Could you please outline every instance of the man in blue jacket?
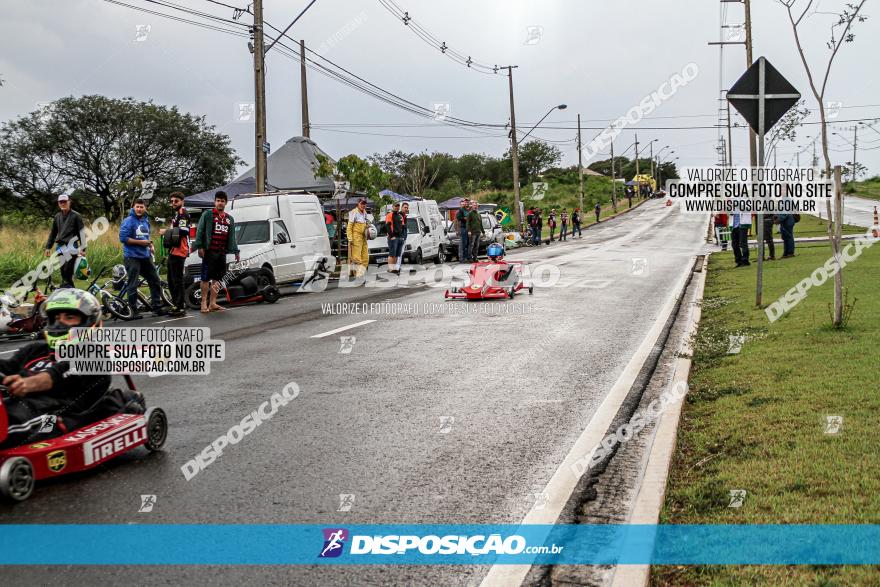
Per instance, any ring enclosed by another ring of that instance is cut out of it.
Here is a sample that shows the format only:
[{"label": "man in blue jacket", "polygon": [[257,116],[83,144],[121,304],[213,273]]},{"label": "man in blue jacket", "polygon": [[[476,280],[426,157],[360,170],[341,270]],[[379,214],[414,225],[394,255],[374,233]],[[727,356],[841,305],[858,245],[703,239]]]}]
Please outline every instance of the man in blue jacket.
[{"label": "man in blue jacket", "polygon": [[133,320],[140,318],[137,297],[138,283],[140,275],[144,276],[149,286],[151,297],[151,306],[155,315],[167,315],[166,309],[162,306],[160,278],[152,259],[153,249],[153,244],[150,238],[150,226],[145,203],[143,199],[136,199],[129,215],[123,222],[120,228],[119,239],[123,246],[124,264],[128,275],[127,290],[128,303],[131,308]]}]

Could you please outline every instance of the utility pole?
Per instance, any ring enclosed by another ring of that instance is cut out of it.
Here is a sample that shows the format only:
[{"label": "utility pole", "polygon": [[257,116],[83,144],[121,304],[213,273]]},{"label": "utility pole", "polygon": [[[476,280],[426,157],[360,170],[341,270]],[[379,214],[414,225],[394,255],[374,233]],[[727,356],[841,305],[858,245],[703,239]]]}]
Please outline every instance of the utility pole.
[{"label": "utility pole", "polygon": [[521,229],[523,220],[521,212],[521,197],[519,179],[519,165],[515,115],[514,94],[513,90],[512,69],[517,66],[507,66],[508,71],[509,83],[510,118],[511,128],[510,132],[511,144],[511,156],[513,168],[513,177],[515,204],[515,210],[518,229]]},{"label": "utility pole", "polygon": [[261,193],[266,193],[267,165],[266,158],[268,147],[266,132],[265,74],[263,20],[263,9],[262,0],[254,0],[253,5],[254,23],[252,29],[253,39],[254,68],[255,82],[255,112],[256,116],[255,133],[255,162],[256,192]]},{"label": "utility pole", "polygon": [[614,142],[612,139],[611,144],[611,166],[612,188],[612,203],[615,213],[617,209],[616,186],[614,156]]},{"label": "utility pole", "polygon": [[855,189],[856,172],[857,160],[857,133],[858,125],[856,124],[853,128],[854,134],[854,138],[853,145],[854,149],[853,156],[853,160],[851,177],[851,181],[853,185],[853,189]]},{"label": "utility pole", "polygon": [[302,117],[302,136],[310,139],[310,126],[308,102],[307,80],[306,73],[306,63],[305,52],[306,52],[304,40],[300,40],[301,99]]},{"label": "utility pole", "polygon": [[730,103],[731,102],[727,101],[727,128],[728,140],[727,144],[728,150],[728,166],[733,168],[732,161],[732,137],[731,122]]},{"label": "utility pole", "polygon": [[[745,20],[746,50],[747,68],[751,66],[753,62],[753,40],[752,35],[751,12],[750,8],[751,4],[751,0],[743,0],[744,4]],[[757,140],[756,134],[750,126],[749,131],[749,138],[750,164],[753,168],[758,166],[758,160],[756,144]],[[759,223],[762,220],[759,214]]]},{"label": "utility pole", "polygon": [[639,168],[639,151],[638,146],[639,144],[637,136],[637,132],[635,135],[635,157],[636,175],[637,177],[640,173]]},{"label": "utility pole", "polygon": [[[582,212],[583,210],[584,186],[584,177],[582,159],[582,149],[581,126],[581,119],[580,114],[577,115],[578,127],[578,133],[577,137],[578,153],[579,183],[579,207]],[[612,170],[613,168],[613,157],[612,159]]]},{"label": "utility pole", "polygon": [[653,144],[654,140],[649,143],[650,149],[651,171],[651,176],[653,180],[655,176],[654,158],[653,153]]}]

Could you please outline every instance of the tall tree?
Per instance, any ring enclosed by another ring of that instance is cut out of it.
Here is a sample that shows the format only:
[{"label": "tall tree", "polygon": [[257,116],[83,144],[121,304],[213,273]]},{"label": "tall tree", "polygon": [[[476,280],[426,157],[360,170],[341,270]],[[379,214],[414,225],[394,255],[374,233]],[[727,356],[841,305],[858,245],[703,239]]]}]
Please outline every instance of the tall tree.
[{"label": "tall tree", "polygon": [[543,171],[558,164],[562,158],[561,150],[557,147],[540,141],[529,141],[520,147],[518,151],[519,161],[521,173],[525,181],[531,180],[537,176]]},{"label": "tall tree", "polygon": [[106,216],[116,219],[128,209],[132,185],[140,179],[155,181],[158,194],[179,188],[190,192],[207,190],[228,180],[241,160],[234,153],[228,136],[218,133],[200,117],[150,102],[140,102],[130,98],[114,99],[101,96],[60,98],[48,109],[9,122],[0,127],[0,184],[34,202],[52,205],[52,201],[59,191],[74,189],[80,193],[97,198]]},{"label": "tall tree", "polygon": [[[828,6],[822,5],[822,12],[818,11],[817,0],[776,0],[786,9],[796,47],[809,82],[810,88],[818,105],[820,117],[821,143],[825,166],[825,178],[832,178],[832,165],[829,153],[825,97],[833,64],[842,46],[854,40],[853,26],[854,22],[864,22],[868,17],[860,13],[866,1],[861,0],[857,3],[846,2],[839,13],[832,12]],[[807,57],[803,42],[804,37],[802,27],[808,18],[816,15],[832,15],[830,39],[826,44],[829,53],[820,77],[816,74]],[[840,264],[841,252],[841,236],[842,218],[837,217],[832,220],[831,202],[827,202],[828,221],[827,230],[835,260]],[[843,298],[842,271],[836,271],[834,278],[834,303],[832,317],[833,325],[838,328],[843,327]],[[840,188],[836,185],[835,194],[838,211],[843,207],[839,205],[843,197]]]}]

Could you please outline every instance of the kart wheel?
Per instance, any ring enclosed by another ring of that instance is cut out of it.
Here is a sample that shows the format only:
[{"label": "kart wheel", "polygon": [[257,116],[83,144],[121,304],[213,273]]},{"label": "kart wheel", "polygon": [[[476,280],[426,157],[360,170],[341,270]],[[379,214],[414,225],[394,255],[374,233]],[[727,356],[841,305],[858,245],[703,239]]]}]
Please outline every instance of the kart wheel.
[{"label": "kart wheel", "polygon": [[528,292],[530,295],[533,294],[534,286],[532,285],[531,284],[528,288]]},{"label": "kart wheel", "polygon": [[105,293],[102,297],[103,306],[112,317],[122,320],[129,320],[132,315],[131,309],[127,303],[120,299],[109,294]]},{"label": "kart wheel", "polygon": [[511,299],[513,299],[515,295],[515,286],[511,286],[508,291],[508,297]]},{"label": "kart wheel", "polygon": [[149,450],[154,452],[160,450],[166,441],[167,435],[167,418],[165,412],[160,408],[149,408],[146,414],[147,421],[146,425],[147,429],[147,440],[144,446]]},{"label": "kart wheel", "polygon": [[190,309],[197,310],[201,309],[201,292],[200,283],[196,282],[189,286],[185,293],[185,302]]},{"label": "kart wheel", "polygon": [[24,501],[30,496],[33,490],[35,482],[34,470],[30,461],[24,457],[14,457],[4,462],[0,469],[0,494],[5,498],[17,501]]},{"label": "kart wheel", "polygon": [[257,276],[257,284],[261,289],[267,285],[276,285],[276,282],[274,274],[272,270],[266,267],[262,267]]},{"label": "kart wheel", "polygon": [[273,286],[267,286],[263,291],[263,299],[268,303],[273,304],[277,302],[280,298],[280,292],[277,287]]}]

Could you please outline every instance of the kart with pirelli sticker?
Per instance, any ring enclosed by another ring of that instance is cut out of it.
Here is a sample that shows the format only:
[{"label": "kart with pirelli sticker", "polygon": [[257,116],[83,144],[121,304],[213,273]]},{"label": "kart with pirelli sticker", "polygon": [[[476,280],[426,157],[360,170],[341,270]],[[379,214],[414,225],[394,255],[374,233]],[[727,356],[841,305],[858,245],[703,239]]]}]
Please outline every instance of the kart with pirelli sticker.
[{"label": "kart with pirelli sticker", "polygon": [[[151,452],[161,450],[167,437],[168,427],[166,414],[159,406],[143,410],[144,402],[143,396],[137,392],[130,376],[124,376],[130,390],[112,389],[85,413],[77,414],[76,421],[82,424],[75,429],[67,429],[63,422],[65,416],[44,416],[61,435],[0,449],[0,496],[10,501],[24,501],[30,497],[37,482],[95,468],[121,455],[142,447]],[[6,431],[8,423],[5,401],[10,397],[8,388],[0,384],[0,431]],[[100,415],[91,422],[88,413]],[[0,433],[0,445],[4,434]]]}]

